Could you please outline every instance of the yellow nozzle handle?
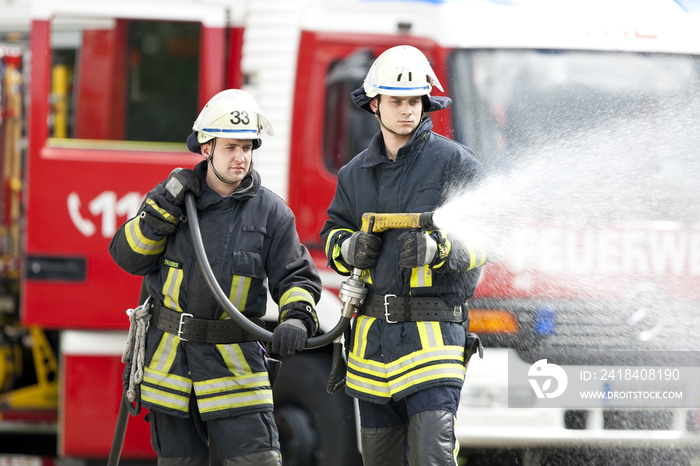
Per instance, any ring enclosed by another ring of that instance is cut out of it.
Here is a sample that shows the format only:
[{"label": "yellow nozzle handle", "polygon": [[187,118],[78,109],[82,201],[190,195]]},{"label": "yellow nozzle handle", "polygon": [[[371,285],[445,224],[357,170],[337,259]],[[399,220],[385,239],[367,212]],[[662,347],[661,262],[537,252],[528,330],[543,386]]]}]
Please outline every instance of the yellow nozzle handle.
[{"label": "yellow nozzle handle", "polygon": [[375,213],[369,212],[362,215],[362,231],[369,233],[379,233],[391,229],[434,228],[433,217],[434,212],[416,213]]}]

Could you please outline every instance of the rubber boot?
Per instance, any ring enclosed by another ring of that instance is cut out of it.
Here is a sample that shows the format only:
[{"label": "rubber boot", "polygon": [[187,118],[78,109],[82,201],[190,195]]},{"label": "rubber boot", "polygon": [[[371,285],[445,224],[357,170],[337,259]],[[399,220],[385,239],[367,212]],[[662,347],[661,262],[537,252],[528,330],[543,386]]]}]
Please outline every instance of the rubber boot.
[{"label": "rubber boot", "polygon": [[282,466],[281,453],[277,450],[267,450],[252,453],[242,456],[230,458],[226,458],[222,460],[222,466]]},{"label": "rubber boot", "polygon": [[414,415],[409,419],[408,434],[409,456],[409,466],[437,465],[446,466],[451,465],[456,466],[456,460],[457,450],[454,435],[454,417],[452,413],[444,411],[427,411]]},{"label": "rubber boot", "polygon": [[399,425],[387,428],[369,428],[361,427],[360,432],[363,460],[364,466],[405,466],[405,452],[404,454],[405,443],[404,424]]}]

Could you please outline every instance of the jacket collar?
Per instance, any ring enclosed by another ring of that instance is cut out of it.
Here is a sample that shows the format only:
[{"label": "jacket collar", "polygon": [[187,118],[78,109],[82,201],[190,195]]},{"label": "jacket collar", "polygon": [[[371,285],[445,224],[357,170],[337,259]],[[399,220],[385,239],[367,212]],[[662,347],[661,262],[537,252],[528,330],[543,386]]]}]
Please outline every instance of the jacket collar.
[{"label": "jacket collar", "polygon": [[[257,195],[261,187],[261,178],[259,173],[253,169],[245,176],[237,188],[228,198],[239,200],[245,200],[253,197]],[[198,163],[194,169],[195,173],[201,178],[202,195],[197,198],[197,207],[203,208],[216,203],[224,199],[207,185],[205,180],[208,167],[208,162],[205,160]]]},{"label": "jacket collar", "polygon": [[[430,118],[425,117],[419,124],[414,132],[409,142],[400,148],[397,155],[397,161],[404,159],[413,155],[421,148],[433,126],[432,122]],[[371,168],[381,164],[390,162],[385,152],[383,136],[380,130],[375,134],[368,147],[364,162],[362,164],[362,168]]]}]

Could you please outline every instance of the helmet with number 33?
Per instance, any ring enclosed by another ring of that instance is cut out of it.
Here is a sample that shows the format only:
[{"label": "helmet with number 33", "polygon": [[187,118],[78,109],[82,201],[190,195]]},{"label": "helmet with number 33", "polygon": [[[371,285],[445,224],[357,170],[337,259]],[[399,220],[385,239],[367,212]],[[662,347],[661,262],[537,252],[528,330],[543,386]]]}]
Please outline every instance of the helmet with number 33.
[{"label": "helmet with number 33", "polygon": [[265,117],[256,101],[248,92],[237,89],[229,89],[221,92],[212,97],[202,110],[192,126],[193,131],[187,139],[187,145],[189,150],[196,153],[201,153],[201,145],[214,138],[253,139],[253,150],[261,146],[261,135],[274,136],[274,131],[271,125]]}]

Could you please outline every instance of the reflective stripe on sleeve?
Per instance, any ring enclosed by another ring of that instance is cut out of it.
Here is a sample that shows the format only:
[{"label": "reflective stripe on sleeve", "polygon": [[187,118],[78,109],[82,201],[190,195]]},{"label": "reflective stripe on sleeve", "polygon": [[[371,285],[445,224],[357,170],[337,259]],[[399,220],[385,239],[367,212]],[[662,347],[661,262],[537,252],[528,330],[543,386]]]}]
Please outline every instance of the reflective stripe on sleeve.
[{"label": "reflective stripe on sleeve", "polygon": [[300,287],[292,287],[284,293],[281,297],[279,302],[279,306],[282,307],[289,303],[296,302],[304,302],[308,304],[313,306],[314,302],[314,299],[311,293],[304,289]]},{"label": "reflective stripe on sleeve", "polygon": [[142,255],[155,255],[163,253],[165,249],[166,238],[157,241],[149,239],[142,234],[139,224],[140,217],[136,217],[128,222],[125,226],[125,237],[132,251]]},{"label": "reflective stripe on sleeve", "polygon": [[328,236],[324,248],[326,255],[338,272],[345,274],[346,273],[350,273],[350,270],[343,265],[338,259],[341,256],[340,251],[339,238],[343,235],[350,234],[351,236],[354,232],[349,229],[340,228],[332,230],[331,231]]}]

